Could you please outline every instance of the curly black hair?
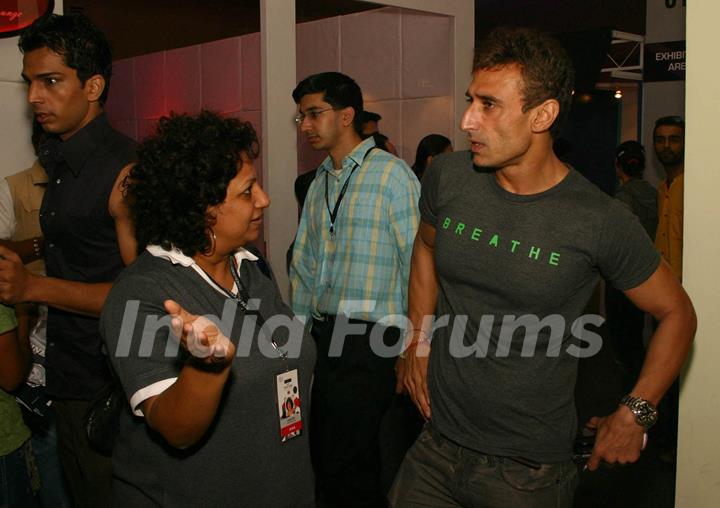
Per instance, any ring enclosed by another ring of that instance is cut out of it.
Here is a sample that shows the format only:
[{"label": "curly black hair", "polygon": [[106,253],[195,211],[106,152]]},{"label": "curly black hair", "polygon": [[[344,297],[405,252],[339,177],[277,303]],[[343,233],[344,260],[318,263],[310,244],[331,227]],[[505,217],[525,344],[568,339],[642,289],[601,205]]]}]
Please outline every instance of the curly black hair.
[{"label": "curly black hair", "polygon": [[94,75],[101,75],[105,81],[105,87],[99,101],[102,106],[106,101],[109,91],[112,72],[112,53],[110,45],[103,32],[98,29],[88,18],[80,14],[57,15],[51,14],[38,19],[22,31],[18,43],[20,51],[24,54],[37,49],[46,48],[63,57],[64,63],[70,68],[76,70],[80,82],[84,86],[87,80]]},{"label": "curly black hair", "polygon": [[174,246],[188,256],[210,251],[211,243],[207,231],[215,222],[215,217],[208,213],[208,208],[224,201],[229,183],[237,174],[241,151],[252,159],[258,156],[258,139],[252,124],[233,118],[222,118],[216,113],[204,110],[197,115],[175,114],[160,119],[155,133],[143,141],[137,151],[138,159],[125,181],[125,193],[140,250],[149,244],[157,244],[168,250]]},{"label": "curly black hair", "polygon": [[557,40],[534,29],[511,27],[501,27],[493,30],[478,44],[473,64],[473,72],[505,65],[516,64],[520,66],[524,82],[523,90],[524,100],[523,111],[527,111],[548,99],[556,99],[560,106],[560,112],[550,130],[553,137],[557,136],[563,121],[569,112],[572,102],[572,96],[575,80],[575,74],[572,62],[566,51]]}]

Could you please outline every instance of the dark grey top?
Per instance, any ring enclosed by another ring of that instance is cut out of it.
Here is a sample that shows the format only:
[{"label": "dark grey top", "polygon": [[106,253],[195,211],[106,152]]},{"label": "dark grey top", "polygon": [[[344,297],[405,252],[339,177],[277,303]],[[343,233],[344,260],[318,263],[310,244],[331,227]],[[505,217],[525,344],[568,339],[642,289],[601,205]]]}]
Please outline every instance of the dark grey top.
[{"label": "dark grey top", "polygon": [[615,194],[615,198],[626,204],[637,217],[650,238],[654,240],[657,228],[658,217],[657,191],[651,184],[644,180],[638,179],[632,179],[619,187]]},{"label": "dark grey top", "polygon": [[[187,357],[187,352],[173,353],[176,341],[168,336],[168,326],[153,327],[154,317],[166,316],[162,306],[165,299],[174,299],[192,314],[223,316],[232,327],[230,338],[235,342],[242,335],[223,398],[214,422],[201,442],[185,451],[172,448],[138,416],[123,415],[119,437],[113,452],[113,470],[116,480],[113,493],[116,502],[135,507],[159,505],[177,507],[219,506],[275,507],[314,506],[314,483],[308,447],[308,433],[310,388],[315,359],[315,347],[308,334],[302,338],[299,358],[288,359],[288,369],[298,368],[304,430],[301,436],[281,443],[275,377],[286,370],[285,363],[265,339],[259,338],[257,330],[250,335],[241,327],[251,324],[240,308],[233,319],[222,314],[227,301],[231,309],[237,305],[215,290],[192,269],[151,255],[146,251],[120,275],[107,300],[101,318],[101,331],[114,366],[128,399],[139,390],[160,381],[177,377]],[[252,299],[260,299],[260,312],[265,320],[281,320],[280,316],[292,316],[290,309],[283,303],[274,283],[262,273],[254,262],[246,260],[241,263],[240,275]],[[287,327],[279,327],[273,335],[281,349],[288,340]]]},{"label": "dark grey top", "polygon": [[[439,282],[437,315],[449,315],[451,326],[438,329],[433,339],[428,376],[433,424],[443,435],[463,446],[489,454],[523,457],[541,462],[553,462],[569,459],[577,424],[574,396],[578,357],[598,345],[599,335],[571,328],[581,314],[601,275],[620,290],[636,287],[647,279],[656,269],[661,259],[637,220],[622,204],[604,194],[573,169],[558,185],[540,194],[523,196],[509,193],[499,186],[492,171],[474,168],[469,151],[438,156],[424,177],[420,205],[422,220],[436,228],[435,261]],[[528,327],[516,326],[523,321]]]}]

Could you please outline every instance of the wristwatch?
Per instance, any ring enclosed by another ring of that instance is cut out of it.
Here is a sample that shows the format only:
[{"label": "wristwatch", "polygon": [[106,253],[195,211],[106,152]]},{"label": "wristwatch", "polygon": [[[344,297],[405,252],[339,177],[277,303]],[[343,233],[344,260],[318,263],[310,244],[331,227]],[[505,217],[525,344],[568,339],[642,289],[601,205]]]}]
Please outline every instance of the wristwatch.
[{"label": "wristwatch", "polygon": [[623,397],[618,404],[627,406],[633,413],[637,424],[645,428],[646,430],[650,428],[656,423],[658,415],[657,409],[648,401],[639,397],[635,397],[628,394]]}]

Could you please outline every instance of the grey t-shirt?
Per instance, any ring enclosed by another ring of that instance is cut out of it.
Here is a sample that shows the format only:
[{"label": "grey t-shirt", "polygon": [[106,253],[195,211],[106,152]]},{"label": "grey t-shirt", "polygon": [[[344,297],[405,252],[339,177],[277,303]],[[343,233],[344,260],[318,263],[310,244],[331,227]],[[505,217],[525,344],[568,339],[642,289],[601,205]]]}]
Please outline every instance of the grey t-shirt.
[{"label": "grey t-shirt", "polygon": [[620,203],[604,194],[573,169],[554,187],[538,195],[516,195],[501,189],[492,171],[474,168],[470,152],[464,151],[437,157],[423,179],[420,207],[422,220],[436,229],[435,263],[439,281],[437,316],[450,316],[450,326],[439,328],[433,337],[428,376],[433,424],[442,434],[461,445],[488,454],[523,457],[541,462],[568,460],[577,425],[574,397],[578,355],[587,353],[601,338],[573,329],[601,275],[621,291],[638,286],[655,271],[661,259],[634,215]]},{"label": "grey t-shirt", "polygon": [[658,218],[657,190],[650,184],[646,181],[639,179],[632,179],[619,187],[615,194],[615,198],[626,204],[637,217],[650,238],[654,241],[657,228]]},{"label": "grey t-shirt", "polygon": [[[299,437],[281,443],[277,403],[276,376],[287,369],[284,360],[262,353],[275,350],[258,336],[257,326],[251,340],[242,339],[237,350],[249,350],[249,355],[236,356],[215,420],[202,441],[186,450],[175,449],[149,428],[142,417],[124,414],[113,455],[114,497],[129,506],[260,506],[267,507],[314,506],[314,483],[308,444],[310,387],[315,358],[315,346],[308,334],[302,341],[299,359],[288,359],[287,368],[298,369],[301,407],[305,429]],[[223,306],[230,300],[213,288],[192,269],[145,253],[121,274],[108,296],[101,318],[101,331],[113,365],[128,398],[140,390],[157,382],[177,377],[188,355],[182,348],[178,354],[165,355],[166,347],[177,344],[166,326],[142,335],[147,320],[167,315],[162,307],[165,299],[174,299],[190,313],[223,317]],[[283,302],[273,282],[252,261],[244,260],[239,273],[251,299],[260,299],[260,313],[268,322],[274,316],[292,316],[292,312]],[[232,324],[231,340],[236,341],[250,316],[238,309]],[[279,328],[273,336],[281,349],[288,339],[287,328]],[[133,334],[130,343],[118,340],[123,326]],[[139,300],[136,319],[132,305]]]}]

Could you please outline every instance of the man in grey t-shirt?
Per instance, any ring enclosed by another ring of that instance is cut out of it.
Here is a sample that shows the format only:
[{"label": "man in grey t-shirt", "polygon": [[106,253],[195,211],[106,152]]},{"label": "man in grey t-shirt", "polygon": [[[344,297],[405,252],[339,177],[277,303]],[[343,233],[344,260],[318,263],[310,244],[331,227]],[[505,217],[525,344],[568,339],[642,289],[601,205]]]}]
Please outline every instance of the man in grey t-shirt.
[{"label": "man in grey t-shirt", "polygon": [[423,506],[542,507],[571,506],[577,475],[570,453],[577,425],[573,396],[578,358],[597,353],[603,340],[584,326],[602,318],[580,315],[601,275],[639,306],[661,322],[650,344],[645,367],[635,386],[611,415],[590,420],[598,435],[588,466],[593,471],[601,461],[625,463],[637,460],[644,445],[644,433],[657,417],[655,407],[680,370],[687,355],[695,327],[695,314],[689,298],[653,247],[636,218],[622,204],[606,196],[552,154],[552,141],[570,104],[574,78],[571,62],[557,42],[536,32],[523,29],[497,29],[480,44],[467,94],[469,105],[461,124],[471,143],[471,151],[437,157],[424,179],[420,204],[422,222],[414,244],[409,287],[409,316],[413,329],[399,373],[419,409],[429,421],[403,463],[390,495],[391,506]]}]

